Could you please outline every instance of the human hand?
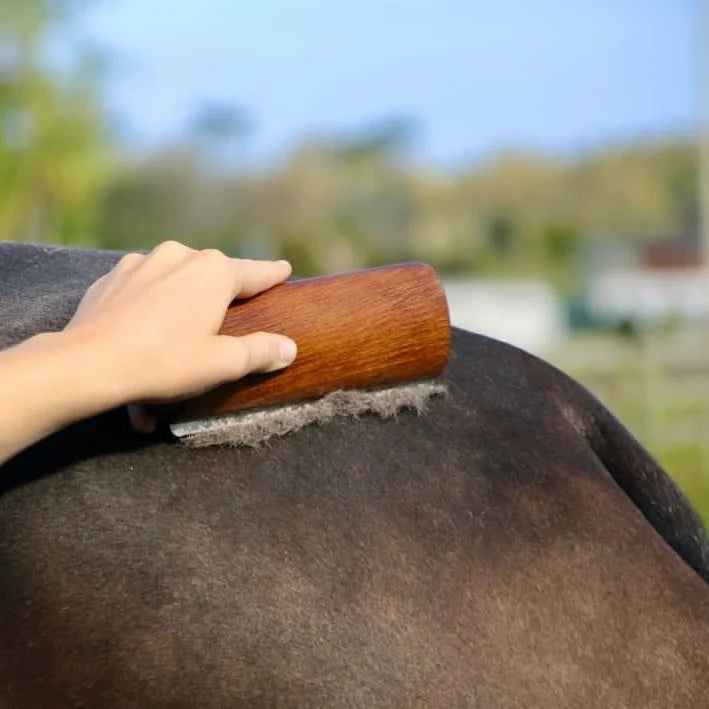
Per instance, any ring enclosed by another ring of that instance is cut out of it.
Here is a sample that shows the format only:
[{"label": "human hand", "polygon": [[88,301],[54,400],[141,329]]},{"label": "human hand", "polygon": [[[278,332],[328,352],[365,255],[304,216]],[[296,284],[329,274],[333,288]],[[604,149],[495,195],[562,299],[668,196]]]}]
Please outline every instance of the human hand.
[{"label": "human hand", "polygon": [[[227,308],[233,299],[250,297],[285,280],[292,270],[286,261],[256,261],[233,259],[216,250],[195,251],[176,242],[164,242],[147,255],[131,253],[123,257],[112,271],[96,281],[87,291],[65,331],[66,335],[78,339],[86,351],[92,352],[103,376],[108,378],[114,403],[169,401],[200,393],[226,381],[236,380],[251,372],[267,372],[283,368],[292,362],[296,354],[296,344],[287,337],[270,333],[255,333],[242,337],[218,335]],[[129,411],[134,427],[145,432],[152,431],[156,423],[143,404],[130,403]]]}]

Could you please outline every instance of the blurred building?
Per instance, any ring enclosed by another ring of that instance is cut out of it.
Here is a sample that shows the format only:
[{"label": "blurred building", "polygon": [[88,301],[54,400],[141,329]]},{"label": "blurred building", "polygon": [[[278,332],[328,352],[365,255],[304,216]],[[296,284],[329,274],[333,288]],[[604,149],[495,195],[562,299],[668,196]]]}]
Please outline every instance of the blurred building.
[{"label": "blurred building", "polygon": [[587,275],[586,310],[591,323],[608,324],[659,325],[670,320],[685,321],[709,321],[709,269],[702,267],[699,247],[684,240],[662,240],[638,246],[632,260],[620,257],[616,266],[607,261],[602,267],[591,270]]},{"label": "blurred building", "polygon": [[587,296],[587,308],[592,320],[601,323],[616,323],[623,322],[646,325],[659,324],[671,320],[683,320],[688,321],[709,320],[709,271],[698,269],[640,269],[612,271],[598,274],[590,279]]},{"label": "blurred building", "polygon": [[554,350],[566,337],[566,317],[564,305],[552,286],[543,281],[531,280],[508,281],[468,280],[446,280],[444,284],[449,306],[451,321],[454,326],[502,340],[533,353],[542,356]]}]

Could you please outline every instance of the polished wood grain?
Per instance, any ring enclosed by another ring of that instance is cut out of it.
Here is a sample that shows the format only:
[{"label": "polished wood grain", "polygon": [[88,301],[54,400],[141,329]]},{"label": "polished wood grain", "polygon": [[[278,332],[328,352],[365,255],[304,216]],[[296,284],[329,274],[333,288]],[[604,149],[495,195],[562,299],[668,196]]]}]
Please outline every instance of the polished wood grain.
[{"label": "polished wood grain", "polygon": [[298,355],[291,367],[276,373],[251,375],[187,402],[176,420],[183,421],[314,398],[336,389],[371,388],[434,377],[441,372],[447,360],[450,338],[450,325],[445,295],[434,269],[423,263],[406,263],[327,276],[288,281],[250,299],[232,305],[226,314],[221,333],[236,336],[258,331],[282,333],[294,339],[298,345]]}]

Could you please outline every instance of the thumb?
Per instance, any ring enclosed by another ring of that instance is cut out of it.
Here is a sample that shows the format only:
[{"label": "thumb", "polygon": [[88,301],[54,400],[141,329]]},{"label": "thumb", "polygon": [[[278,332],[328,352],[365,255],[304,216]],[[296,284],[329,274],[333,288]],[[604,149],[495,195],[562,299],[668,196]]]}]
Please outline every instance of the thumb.
[{"label": "thumb", "polygon": [[257,332],[239,337],[224,335],[218,336],[216,345],[213,350],[216,374],[224,381],[236,380],[252,372],[270,372],[282,369],[291,364],[297,355],[297,346],[295,342],[286,336],[271,333]]}]

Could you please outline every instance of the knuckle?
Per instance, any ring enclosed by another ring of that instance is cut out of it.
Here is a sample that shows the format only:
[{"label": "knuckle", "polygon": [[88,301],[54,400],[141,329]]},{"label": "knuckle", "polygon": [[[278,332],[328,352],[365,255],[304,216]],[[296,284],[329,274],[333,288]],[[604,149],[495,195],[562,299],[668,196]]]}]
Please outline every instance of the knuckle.
[{"label": "knuckle", "polygon": [[269,333],[263,332],[256,332],[253,337],[251,345],[249,349],[250,358],[249,363],[249,367],[262,367],[271,365],[281,360],[279,345],[279,341]]},{"label": "knuckle", "polygon": [[200,258],[210,262],[219,263],[226,263],[227,259],[226,255],[221,251],[217,249],[213,248],[207,248],[209,249],[204,249],[198,252]]},{"label": "knuckle", "polygon": [[97,294],[105,285],[108,281],[109,274],[105,274],[94,281],[86,290],[83,297],[91,296]]},{"label": "knuckle", "polygon": [[174,240],[166,240],[157,245],[153,250],[153,253],[175,253],[190,250],[186,246]]},{"label": "knuckle", "polygon": [[117,263],[115,268],[120,269],[124,269],[132,266],[138,263],[142,258],[140,254],[131,252],[133,253],[128,253],[122,256]]},{"label": "knuckle", "polygon": [[217,249],[210,248],[199,251],[196,255],[198,262],[204,266],[214,270],[225,271],[229,268],[229,262],[230,260],[224,253]]},{"label": "knuckle", "polygon": [[238,363],[238,370],[243,373],[248,373],[252,369],[254,359],[251,347],[244,340],[240,339],[237,343],[236,352],[236,360]]},{"label": "knuckle", "polygon": [[280,362],[281,358],[280,343],[274,337],[269,337],[267,347],[268,361],[272,363]]}]

